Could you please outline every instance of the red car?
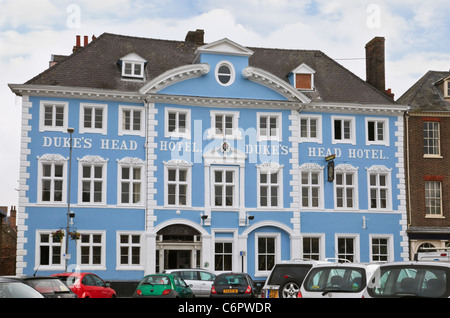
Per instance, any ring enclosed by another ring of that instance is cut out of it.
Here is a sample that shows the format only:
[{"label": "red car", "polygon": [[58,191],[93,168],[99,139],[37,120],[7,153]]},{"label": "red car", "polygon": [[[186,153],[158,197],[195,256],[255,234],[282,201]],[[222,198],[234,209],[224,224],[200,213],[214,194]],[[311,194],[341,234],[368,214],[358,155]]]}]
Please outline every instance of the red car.
[{"label": "red car", "polygon": [[63,273],[50,275],[58,277],[61,280],[80,298],[116,298],[116,292],[106,283],[98,276],[92,273],[87,273],[74,272],[70,273]]}]

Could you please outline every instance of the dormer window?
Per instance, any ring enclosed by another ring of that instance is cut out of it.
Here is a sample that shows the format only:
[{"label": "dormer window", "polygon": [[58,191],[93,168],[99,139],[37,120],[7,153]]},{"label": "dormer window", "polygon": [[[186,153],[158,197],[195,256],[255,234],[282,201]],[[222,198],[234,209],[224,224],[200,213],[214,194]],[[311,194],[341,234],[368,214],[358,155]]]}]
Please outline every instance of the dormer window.
[{"label": "dormer window", "polygon": [[307,65],[303,63],[298,67],[292,71],[293,76],[292,83],[296,89],[303,90],[313,90],[314,88],[314,75],[315,71]]},{"label": "dormer window", "polygon": [[134,53],[132,53],[125,56],[120,59],[118,64],[121,66],[122,70],[122,77],[126,78],[130,78],[143,79],[144,77],[144,69],[147,62],[147,61],[138,55]]}]

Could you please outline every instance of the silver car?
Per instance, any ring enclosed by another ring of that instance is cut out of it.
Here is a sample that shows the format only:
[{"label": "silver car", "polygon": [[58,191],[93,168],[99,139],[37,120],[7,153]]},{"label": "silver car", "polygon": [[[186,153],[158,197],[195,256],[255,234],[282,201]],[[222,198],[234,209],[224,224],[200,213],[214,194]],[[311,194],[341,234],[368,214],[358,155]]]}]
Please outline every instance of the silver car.
[{"label": "silver car", "polygon": [[210,297],[211,287],[214,281],[216,275],[213,273],[203,269],[171,269],[169,270],[165,270],[164,273],[168,273],[176,275],[182,278],[189,286],[193,292],[195,297]]}]

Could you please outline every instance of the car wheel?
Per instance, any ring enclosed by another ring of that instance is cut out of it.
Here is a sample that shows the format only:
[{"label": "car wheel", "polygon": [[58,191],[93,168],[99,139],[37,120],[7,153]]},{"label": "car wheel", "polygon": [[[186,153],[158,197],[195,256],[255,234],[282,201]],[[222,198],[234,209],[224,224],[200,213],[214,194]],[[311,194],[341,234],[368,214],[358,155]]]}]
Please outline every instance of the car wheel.
[{"label": "car wheel", "polygon": [[283,298],[297,298],[298,293],[300,289],[300,283],[296,281],[288,281],[281,285],[280,288],[280,292],[281,290],[280,297]]}]

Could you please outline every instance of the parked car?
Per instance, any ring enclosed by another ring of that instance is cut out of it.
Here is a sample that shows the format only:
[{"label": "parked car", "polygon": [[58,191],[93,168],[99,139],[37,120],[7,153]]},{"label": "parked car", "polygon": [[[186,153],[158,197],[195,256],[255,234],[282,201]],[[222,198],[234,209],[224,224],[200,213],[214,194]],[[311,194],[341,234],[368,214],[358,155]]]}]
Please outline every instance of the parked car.
[{"label": "parked car", "polygon": [[328,262],[321,261],[297,259],[299,260],[283,261],[276,264],[271,271],[262,289],[261,294],[262,298],[297,298],[300,287],[305,277],[311,268],[315,265]]},{"label": "parked car", "polygon": [[229,298],[233,297],[246,298],[252,298],[257,297],[257,290],[254,283],[252,279],[248,274],[244,273],[224,273],[216,276],[216,277],[211,288],[210,298],[218,298],[222,297]]},{"label": "parked car", "polygon": [[319,264],[311,269],[306,276],[301,286],[298,294],[298,298],[362,298],[363,293],[368,283],[378,268],[380,264],[346,263],[330,263],[328,264]]},{"label": "parked car", "polygon": [[62,273],[50,275],[60,279],[64,283],[80,298],[116,298],[116,292],[111,288],[109,284],[104,282],[100,277],[92,273],[76,272],[72,272],[68,273]]},{"label": "parked car", "polygon": [[165,270],[164,273],[169,273],[181,277],[189,286],[193,292],[195,297],[209,297],[210,295],[211,287],[213,283],[216,276],[215,274],[206,270],[202,269],[173,269],[169,270]]},{"label": "parked car", "polygon": [[388,263],[382,264],[375,275],[369,283],[367,288],[364,293],[364,298],[383,298],[412,297],[445,298],[450,297],[450,263],[435,262],[406,262]]},{"label": "parked car", "polygon": [[42,294],[46,298],[77,298],[77,296],[69,287],[56,277],[49,276],[49,277],[38,277],[33,276],[29,277],[25,276],[11,276],[10,278],[23,283],[33,288]]},{"label": "parked car", "polygon": [[139,283],[133,295],[134,298],[149,297],[179,298],[190,298],[194,296],[192,291],[183,279],[176,275],[162,273],[164,274],[154,274],[145,276]]},{"label": "parked car", "polygon": [[441,248],[421,248],[418,252],[414,254],[414,260],[417,261],[433,261],[450,262],[450,248],[448,247],[445,247]]},{"label": "parked car", "polygon": [[44,298],[43,295],[33,288],[23,283],[13,279],[5,278],[0,278],[0,299],[5,298]]}]

